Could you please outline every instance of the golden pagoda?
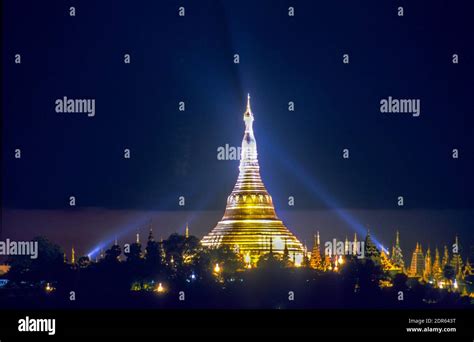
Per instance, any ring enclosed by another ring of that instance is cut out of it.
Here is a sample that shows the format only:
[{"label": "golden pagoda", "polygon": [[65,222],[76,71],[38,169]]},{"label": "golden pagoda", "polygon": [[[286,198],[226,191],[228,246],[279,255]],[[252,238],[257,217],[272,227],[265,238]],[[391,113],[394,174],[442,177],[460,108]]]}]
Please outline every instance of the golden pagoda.
[{"label": "golden pagoda", "polygon": [[415,250],[413,253],[410,268],[408,272],[408,276],[411,277],[422,277],[424,272],[425,262],[421,244],[417,242]]},{"label": "golden pagoda", "polygon": [[201,242],[205,246],[213,248],[223,245],[228,246],[243,255],[250,256],[253,265],[255,264],[260,256],[270,252],[282,254],[285,252],[285,246],[295,265],[301,264],[303,257],[304,249],[299,240],[294,236],[277,216],[273,205],[272,198],[267,191],[261,179],[257,154],[257,148],[253,130],[254,117],[250,105],[250,96],[248,96],[246,110],[243,116],[245,124],[245,131],[242,144],[238,178],[233,190],[227,199],[226,209],[223,217],[212,231],[203,238]]}]

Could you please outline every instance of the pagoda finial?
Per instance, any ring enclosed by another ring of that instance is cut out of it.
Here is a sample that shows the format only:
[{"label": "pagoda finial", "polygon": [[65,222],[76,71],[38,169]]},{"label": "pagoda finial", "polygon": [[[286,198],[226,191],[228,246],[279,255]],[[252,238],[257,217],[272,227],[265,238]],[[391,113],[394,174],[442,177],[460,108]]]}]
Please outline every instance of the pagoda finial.
[{"label": "pagoda finial", "polygon": [[250,101],[250,96],[248,93],[247,101],[247,105],[246,110],[244,114],[244,121],[246,125],[245,133],[250,133],[252,136],[252,140],[256,140],[255,139],[253,136],[253,123],[254,119],[253,114],[251,110]]},{"label": "pagoda finial", "polygon": [[140,243],[139,234],[138,232],[136,235],[136,243],[139,244]]},{"label": "pagoda finial", "polygon": [[315,241],[315,245],[319,247],[320,245],[320,237],[319,232],[318,230],[315,236],[314,235]]},{"label": "pagoda finial", "polygon": [[185,236],[185,238],[189,238],[189,228],[188,223],[186,223]]},{"label": "pagoda finial", "polygon": [[150,241],[154,241],[153,232],[152,228],[150,227],[148,239]]},{"label": "pagoda finial", "polygon": [[75,251],[74,246],[72,246],[71,251],[71,264],[75,264]]}]

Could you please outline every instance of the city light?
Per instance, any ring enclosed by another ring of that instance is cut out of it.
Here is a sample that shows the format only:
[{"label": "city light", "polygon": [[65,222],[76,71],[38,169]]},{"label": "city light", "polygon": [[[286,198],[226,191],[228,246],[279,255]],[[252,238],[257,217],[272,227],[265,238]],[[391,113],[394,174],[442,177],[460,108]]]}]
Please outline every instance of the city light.
[{"label": "city light", "polygon": [[49,293],[54,291],[55,290],[55,286],[54,288],[51,283],[47,282],[45,287],[45,291]]},{"label": "city light", "polygon": [[163,286],[161,282],[157,285],[157,286],[154,291],[158,293],[163,293],[165,292],[165,288]]},{"label": "city light", "polygon": [[342,265],[344,262],[344,260],[341,254],[338,259],[338,263]]},{"label": "city light", "polygon": [[244,257],[244,261],[246,265],[246,267],[250,269],[252,267],[251,264],[251,258],[250,253],[247,252]]}]

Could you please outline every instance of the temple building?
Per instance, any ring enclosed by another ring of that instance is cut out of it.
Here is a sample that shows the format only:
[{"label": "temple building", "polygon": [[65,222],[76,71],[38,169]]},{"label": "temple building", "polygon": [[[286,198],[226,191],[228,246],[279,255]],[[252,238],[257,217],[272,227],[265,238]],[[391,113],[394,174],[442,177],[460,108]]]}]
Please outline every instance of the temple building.
[{"label": "temple building", "polygon": [[314,243],[311,255],[310,262],[310,267],[320,270],[324,270],[323,261],[322,256],[321,258],[320,241],[319,230],[316,235],[314,237]]},{"label": "temple building", "polygon": [[431,251],[429,247],[424,258],[425,262],[423,274],[423,279],[427,282],[431,281],[433,275],[432,268]]},{"label": "temple building", "polygon": [[392,251],[391,258],[392,262],[402,270],[404,270],[405,265],[404,264],[403,256],[401,247],[400,246],[400,239],[399,232],[397,229],[396,236],[396,241],[395,246],[392,247]]},{"label": "temple building", "polygon": [[413,253],[411,261],[410,268],[408,273],[409,277],[422,277],[424,272],[425,262],[423,253],[421,245],[417,242],[415,250]]},{"label": "temple building", "polygon": [[367,234],[365,240],[364,246],[365,250],[365,256],[366,258],[370,258],[374,261],[378,263],[380,263],[380,256],[381,258],[380,252],[377,248],[371,237],[370,232],[371,231],[367,230]]},{"label": "temple building", "polygon": [[444,269],[444,267],[450,262],[448,248],[445,244],[444,249],[444,251],[441,266],[441,268]]},{"label": "temple building", "polygon": [[441,264],[439,251],[437,247],[435,249],[435,256],[434,261],[432,267],[432,275],[437,284],[442,278],[443,276],[443,271],[441,267]]},{"label": "temple building", "polygon": [[245,124],[245,131],[242,143],[241,155],[238,178],[233,190],[227,199],[226,209],[223,217],[212,231],[203,238],[201,242],[205,246],[213,248],[224,245],[229,246],[243,255],[249,255],[254,265],[260,256],[271,251],[283,255],[286,246],[287,252],[295,265],[299,265],[303,261],[304,249],[302,244],[289,230],[277,216],[273,205],[272,198],[265,188],[260,175],[257,154],[257,147],[253,129],[254,116],[251,109],[249,96],[247,102],[247,107],[243,117]]},{"label": "temple building", "polygon": [[453,268],[457,279],[463,278],[462,277],[463,267],[463,263],[462,258],[460,254],[461,246],[460,248],[458,236],[456,234],[455,240],[456,252],[454,253],[450,262],[450,264]]}]

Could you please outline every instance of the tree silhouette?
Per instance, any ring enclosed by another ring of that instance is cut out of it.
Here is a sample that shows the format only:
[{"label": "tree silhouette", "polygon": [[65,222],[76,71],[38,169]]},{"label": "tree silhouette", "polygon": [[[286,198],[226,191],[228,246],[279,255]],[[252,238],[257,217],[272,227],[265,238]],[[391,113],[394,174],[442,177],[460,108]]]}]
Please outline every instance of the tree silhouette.
[{"label": "tree silhouette", "polygon": [[446,278],[449,284],[449,286],[452,286],[453,280],[455,279],[456,273],[455,269],[451,264],[447,264],[444,266],[443,273],[444,277]]},{"label": "tree silhouette", "polygon": [[44,280],[48,281],[57,279],[61,277],[65,267],[63,260],[63,251],[59,246],[51,242],[43,236],[37,236],[32,241],[38,243],[38,255],[36,259],[33,259],[29,256],[11,256],[7,262],[11,267],[8,276],[11,279],[20,280],[39,281]]},{"label": "tree silhouette", "polygon": [[119,262],[119,258],[121,254],[121,249],[119,245],[118,244],[114,244],[110,249],[106,250],[105,255],[105,261],[108,262]]}]

